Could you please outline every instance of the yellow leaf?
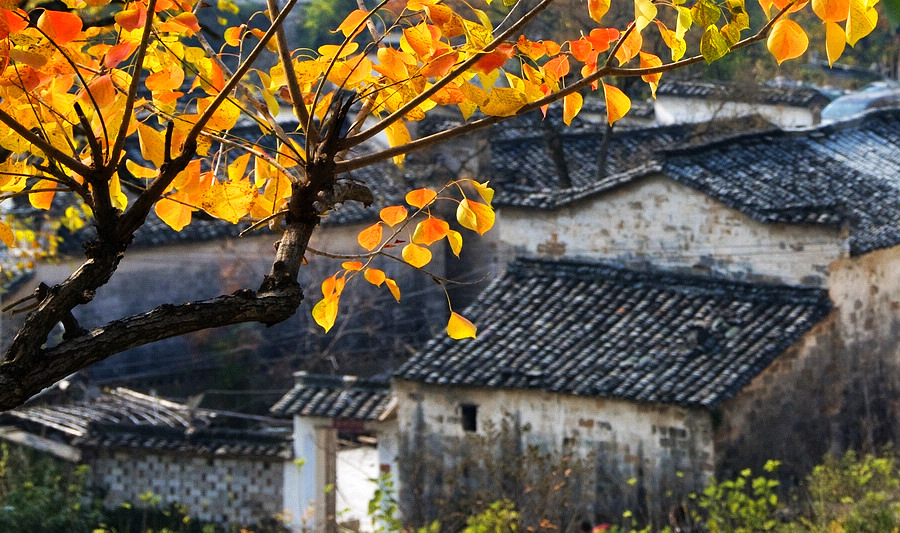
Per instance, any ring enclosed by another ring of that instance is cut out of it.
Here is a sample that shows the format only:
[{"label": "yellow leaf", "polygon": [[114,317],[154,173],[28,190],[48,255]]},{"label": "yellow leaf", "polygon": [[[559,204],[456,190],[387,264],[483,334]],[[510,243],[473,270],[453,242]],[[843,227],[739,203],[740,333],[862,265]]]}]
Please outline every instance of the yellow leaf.
[{"label": "yellow leaf", "polygon": [[364,278],[369,282],[376,286],[381,286],[385,282],[386,278],[385,274],[382,270],[371,268],[367,268],[364,274]]},{"label": "yellow leaf", "polygon": [[405,220],[408,214],[406,208],[402,206],[390,206],[382,209],[379,214],[381,220],[391,227]]},{"label": "yellow leaf", "polygon": [[1,221],[0,222],[0,239],[8,248],[12,248],[15,244],[15,240],[14,235],[12,229],[8,225]]},{"label": "yellow leaf", "polygon": [[141,153],[144,159],[151,162],[158,167],[162,165],[164,161],[164,148],[165,146],[164,133],[138,121],[137,126],[138,136],[141,149]]},{"label": "yellow leaf", "polygon": [[451,312],[446,330],[448,335],[455,340],[459,340],[465,338],[476,338],[476,334],[477,328],[468,320],[455,312]]},{"label": "yellow leaf", "polygon": [[[405,145],[411,141],[411,136],[404,122],[399,120],[386,127],[385,131],[389,145],[392,147]],[[394,163],[398,166],[402,166],[402,163],[405,157],[405,154],[400,154],[393,157]]]},{"label": "yellow leaf", "polygon": [[846,35],[843,28],[835,22],[825,22],[826,36],[826,49],[829,65],[832,66],[841,56],[845,48],[846,42]]},{"label": "yellow leaf", "polygon": [[[207,123],[207,127],[213,130],[222,131],[231,129],[237,122],[241,113],[241,108],[235,103],[229,99],[222,101],[220,106],[215,109],[210,119]],[[205,112],[214,99],[213,97],[199,99],[197,104],[198,110],[201,114]]]},{"label": "yellow leaf", "polygon": [[385,280],[385,284],[388,288],[395,299],[395,300],[399,302],[401,296],[399,287],[393,279],[387,278]]},{"label": "yellow leaf", "polygon": [[494,194],[494,190],[488,186],[488,182],[480,183],[473,181],[472,182],[473,185],[478,192],[482,199],[489,205],[492,201]]},{"label": "yellow leaf", "polygon": [[789,19],[781,19],[776,22],[772,28],[767,41],[767,48],[779,64],[786,60],[797,58],[805,52],[808,46],[808,39],[803,29],[795,22]]},{"label": "yellow leaf", "polygon": [[657,9],[651,0],[634,0],[635,16],[636,32],[640,32],[654,20],[656,19],[657,13]]},{"label": "yellow leaf", "polygon": [[487,101],[480,105],[481,111],[485,114],[491,116],[512,116],[527,103],[527,98],[523,93],[515,89],[509,88],[494,88],[489,94]]},{"label": "yellow leaf", "polygon": [[38,192],[29,195],[29,200],[32,206],[36,209],[48,210],[50,208],[55,192],[53,189],[56,189],[57,185],[56,181],[46,180],[41,180],[31,188],[34,190],[45,190],[45,192]]},{"label": "yellow leaf", "polygon": [[450,245],[452,251],[456,257],[459,257],[462,248],[463,242],[462,235],[458,232],[454,230],[450,230],[447,234],[447,238]]},{"label": "yellow leaf", "polygon": [[494,223],[495,217],[493,210],[490,206],[464,198],[460,203],[457,210],[457,219],[462,226],[473,231],[475,231],[481,235],[490,230]]},{"label": "yellow leaf", "polygon": [[432,253],[428,248],[410,243],[405,246],[402,251],[402,257],[406,262],[416,268],[420,268],[428,264],[432,258]]},{"label": "yellow leaf", "polygon": [[430,189],[422,188],[407,193],[405,199],[408,204],[420,209],[432,203],[437,196],[436,192]]},{"label": "yellow leaf", "polygon": [[611,125],[627,114],[631,106],[631,101],[621,90],[614,86],[602,82],[606,102],[608,122]]},{"label": "yellow leaf", "polygon": [[565,125],[570,125],[575,116],[580,112],[583,104],[583,98],[579,93],[574,92],[564,96],[563,107],[563,117]]},{"label": "yellow leaf", "polygon": [[128,203],[128,198],[122,191],[118,173],[114,173],[109,183],[110,196],[113,207],[119,210],[124,211]]},{"label": "yellow leaf", "polygon": [[181,193],[177,193],[168,197],[174,199],[162,198],[155,206],[155,212],[160,219],[177,232],[180,231],[191,222],[192,214],[193,209],[185,204],[181,201],[174,201],[181,198]]},{"label": "yellow leaf", "polygon": [[873,7],[868,5],[866,0],[850,0],[850,6],[846,26],[846,33],[847,41],[851,46],[855,46],[856,42],[870,33],[875,27],[877,23],[877,12]]},{"label": "yellow leaf", "polygon": [[234,224],[249,213],[251,205],[257,194],[255,187],[248,181],[240,181],[236,182],[217,182],[205,191],[201,198],[201,206],[203,210],[215,217],[226,220]]},{"label": "yellow leaf", "polygon": [[433,217],[429,217],[418,223],[412,238],[413,243],[422,244],[428,246],[438,241],[446,236],[450,229],[449,225],[446,221]]},{"label": "yellow leaf", "polygon": [[247,153],[238,157],[228,165],[227,171],[228,179],[231,181],[237,181],[243,178],[250,158],[251,154]]},{"label": "yellow leaf", "polygon": [[346,46],[326,44],[319,47],[318,51],[321,57],[329,59],[337,57],[339,59],[353,54],[359,47],[358,43],[350,42],[346,44]]},{"label": "yellow leaf", "polygon": [[358,242],[362,247],[368,251],[371,251],[380,244],[382,237],[382,230],[381,223],[378,222],[361,231],[358,236]]},{"label": "yellow leaf", "polygon": [[326,334],[333,327],[338,313],[339,301],[339,294],[333,293],[322,300],[315,305],[312,311],[312,316],[316,323],[324,329]]},{"label": "yellow leaf", "polygon": [[588,0],[588,8],[590,17],[595,21],[599,23],[601,22],[603,17],[608,11],[610,7],[610,0]]},{"label": "yellow leaf", "polygon": [[342,263],[342,268],[343,268],[349,271],[358,271],[362,269],[363,265],[360,261],[348,261]]}]

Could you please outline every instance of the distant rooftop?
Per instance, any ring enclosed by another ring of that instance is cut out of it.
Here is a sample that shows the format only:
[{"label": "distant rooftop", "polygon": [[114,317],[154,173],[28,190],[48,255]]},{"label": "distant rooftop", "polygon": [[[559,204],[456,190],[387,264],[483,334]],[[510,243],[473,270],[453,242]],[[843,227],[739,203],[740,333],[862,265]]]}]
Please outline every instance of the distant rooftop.
[{"label": "distant rooftop", "polygon": [[289,458],[291,453],[290,437],[284,433],[274,434],[232,425],[234,421],[220,416],[217,412],[188,406],[118,387],[92,399],[71,403],[25,406],[0,414],[0,425],[17,427],[42,436],[48,436],[76,447],[91,447],[111,449],[132,448],[157,452],[183,452],[200,455]]},{"label": "distant rooftop", "polygon": [[270,411],[275,416],[291,416],[318,417],[367,421],[382,420],[391,414],[395,400],[390,392],[390,385],[387,380],[359,379],[354,376],[332,376],[297,373],[295,386],[272,407]]},{"label": "distant rooftop", "polygon": [[711,100],[733,101],[760,104],[789,106],[793,107],[822,108],[830,102],[829,96],[819,90],[812,87],[800,85],[752,85],[731,83],[694,81],[663,81],[657,90],[657,97],[664,96]]},{"label": "distant rooftop", "polygon": [[440,335],[398,370],[396,378],[434,385],[523,389],[666,404],[712,407],[730,399],[832,309],[826,291],[788,286],[744,283],[661,271],[635,271],[605,264],[521,259],[511,265],[506,275],[491,285],[465,313],[479,326],[477,338],[458,341]]}]

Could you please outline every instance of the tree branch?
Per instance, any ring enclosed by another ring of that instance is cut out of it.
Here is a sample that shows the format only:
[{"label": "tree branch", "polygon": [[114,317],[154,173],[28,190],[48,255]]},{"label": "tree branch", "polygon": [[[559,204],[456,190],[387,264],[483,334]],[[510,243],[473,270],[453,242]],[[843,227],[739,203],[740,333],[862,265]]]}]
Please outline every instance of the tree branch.
[{"label": "tree branch", "polygon": [[270,293],[260,294],[247,290],[211,299],[177,305],[164,305],[146,313],[114,321],[73,338],[65,340],[56,346],[40,351],[39,363],[31,360],[12,360],[0,363],[0,411],[16,407],[47,386],[87,366],[128,349],[153,342],[210,328],[249,322],[260,322],[270,325],[283,321],[295,313],[303,298],[301,289],[295,284]]}]

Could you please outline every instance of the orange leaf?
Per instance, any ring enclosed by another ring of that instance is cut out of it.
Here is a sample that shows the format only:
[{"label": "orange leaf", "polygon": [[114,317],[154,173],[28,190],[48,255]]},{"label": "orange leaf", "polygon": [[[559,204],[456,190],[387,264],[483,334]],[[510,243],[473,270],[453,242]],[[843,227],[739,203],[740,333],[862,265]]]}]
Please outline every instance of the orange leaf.
[{"label": "orange leaf", "polygon": [[187,36],[191,36],[200,31],[198,19],[194,13],[186,12],[170,18],[158,26],[158,31],[172,33],[183,34]]},{"label": "orange leaf", "polygon": [[362,270],[363,264],[358,261],[349,261],[341,263],[343,268],[349,271],[358,271]]},{"label": "orange leaf", "polygon": [[336,30],[342,33],[347,38],[352,38],[361,32],[365,27],[365,21],[369,15],[368,11],[358,9],[351,12],[344,20]]},{"label": "orange leaf", "polygon": [[393,279],[387,278],[385,280],[385,284],[388,288],[395,299],[395,300],[399,302],[401,296],[399,287]]},{"label": "orange leaf", "polygon": [[614,86],[602,82],[606,103],[608,121],[610,125],[626,115],[631,106],[631,101],[621,90]]},{"label": "orange leaf", "polygon": [[436,192],[430,189],[423,188],[408,192],[405,198],[406,202],[414,207],[421,209],[433,202],[437,196]]},{"label": "orange leaf", "polygon": [[178,63],[172,62],[161,70],[148,75],[145,82],[146,86],[150,91],[157,92],[172,91],[180,88],[184,80],[184,72]]},{"label": "orange leaf", "polygon": [[812,0],[812,8],[818,17],[825,22],[841,22],[847,19],[850,8],[850,0]]},{"label": "orange leaf", "polygon": [[571,122],[581,109],[583,104],[583,98],[579,93],[575,92],[565,96],[563,103],[563,117],[565,125],[571,125]]},{"label": "orange leaf", "polygon": [[585,37],[593,46],[594,51],[600,53],[609,49],[610,43],[618,39],[620,34],[618,30],[614,28],[596,28],[591,31],[589,35]]},{"label": "orange leaf", "polygon": [[643,45],[643,40],[641,34],[637,31],[631,31],[625,39],[621,46],[616,53],[615,57],[618,61],[620,66],[628,62],[638,54]]},{"label": "orange leaf", "polygon": [[8,248],[12,248],[14,246],[15,242],[14,234],[11,228],[6,224],[0,221],[0,239]]},{"label": "orange leaf", "polygon": [[411,241],[419,244],[430,245],[446,236],[449,231],[449,225],[446,221],[434,217],[430,217],[420,222],[417,226]]},{"label": "orange leaf", "polygon": [[477,329],[470,321],[455,312],[451,312],[446,331],[451,338],[458,340],[465,338],[475,338]]},{"label": "orange leaf", "polygon": [[391,227],[405,220],[407,216],[407,211],[405,207],[401,206],[389,206],[382,209],[379,214],[381,220]]},{"label": "orange leaf", "polygon": [[[653,54],[642,52],[640,52],[640,68],[654,68],[662,65],[661,59],[657,56]],[[655,73],[642,76],[642,80],[646,82],[650,85],[652,95],[655,99],[658,84],[662,74],[660,73]]]},{"label": "orange leaf", "polygon": [[119,12],[115,14],[114,18],[117,24],[124,29],[130,31],[141,28],[145,25],[146,21],[147,12],[146,8],[138,4],[134,7]]},{"label": "orange leaf", "polygon": [[489,53],[484,55],[473,65],[472,69],[482,74],[486,75],[499,68],[513,55],[514,51],[513,45],[508,43],[501,43],[496,49]]},{"label": "orange leaf", "polygon": [[104,65],[108,68],[113,68],[131,55],[137,47],[137,44],[131,41],[124,41],[110,47],[110,48],[106,53],[104,60]]},{"label": "orange leaf", "polygon": [[568,56],[558,56],[546,62],[543,67],[545,73],[551,75],[555,82],[565,77],[570,71]]},{"label": "orange leaf", "polygon": [[381,223],[378,222],[361,231],[358,236],[358,242],[362,247],[368,251],[371,251],[380,244],[382,237],[382,230]]},{"label": "orange leaf", "polygon": [[38,19],[38,28],[46,34],[49,39],[59,45],[63,45],[75,39],[81,31],[83,26],[82,21],[79,16],[73,13],[66,12],[45,10]]},{"label": "orange leaf", "polygon": [[33,186],[33,190],[48,190],[45,192],[34,193],[29,195],[29,200],[32,206],[36,209],[46,210],[50,208],[55,192],[53,189],[57,189],[57,182],[48,180],[41,180]]},{"label": "orange leaf", "polygon": [[372,268],[367,268],[364,274],[365,279],[369,282],[376,286],[381,286],[386,279],[385,273],[381,270]]},{"label": "orange leaf", "polygon": [[406,262],[416,268],[420,268],[428,264],[432,258],[432,253],[428,248],[410,243],[405,246],[402,251],[402,257]]},{"label": "orange leaf", "polygon": [[767,41],[767,47],[779,64],[786,60],[797,58],[805,52],[808,46],[809,42],[805,32],[797,23],[789,19],[781,19],[776,22],[772,28]]},{"label": "orange leaf", "polygon": [[593,46],[591,42],[586,39],[583,36],[580,40],[569,42],[569,47],[572,54],[575,59],[581,62],[587,62],[593,50]]},{"label": "orange leaf", "polygon": [[[155,212],[160,219],[177,232],[180,231],[191,222],[193,209],[181,202],[163,198],[156,203],[155,208]],[[180,192],[170,196],[170,198],[178,198],[182,196]]]}]

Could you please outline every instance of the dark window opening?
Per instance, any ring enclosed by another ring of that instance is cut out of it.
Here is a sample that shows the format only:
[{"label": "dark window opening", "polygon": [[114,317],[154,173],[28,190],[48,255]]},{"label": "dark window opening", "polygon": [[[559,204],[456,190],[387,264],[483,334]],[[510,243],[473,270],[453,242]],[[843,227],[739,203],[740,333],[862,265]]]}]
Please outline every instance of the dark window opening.
[{"label": "dark window opening", "polygon": [[463,430],[469,432],[477,432],[477,405],[469,404],[463,404],[460,406],[461,412],[461,421]]}]

